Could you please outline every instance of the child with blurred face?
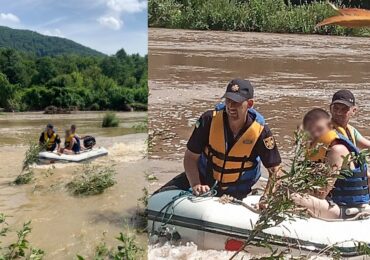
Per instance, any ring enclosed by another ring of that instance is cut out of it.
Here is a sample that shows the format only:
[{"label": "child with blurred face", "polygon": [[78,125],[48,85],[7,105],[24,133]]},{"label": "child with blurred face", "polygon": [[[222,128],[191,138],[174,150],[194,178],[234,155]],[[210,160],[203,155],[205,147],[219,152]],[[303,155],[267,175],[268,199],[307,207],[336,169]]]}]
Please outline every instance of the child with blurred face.
[{"label": "child with blurred face", "polygon": [[332,130],[331,119],[329,113],[324,110],[320,108],[315,108],[308,112],[304,117],[303,122],[303,126],[304,130],[308,132],[313,142],[317,140],[328,132]]}]

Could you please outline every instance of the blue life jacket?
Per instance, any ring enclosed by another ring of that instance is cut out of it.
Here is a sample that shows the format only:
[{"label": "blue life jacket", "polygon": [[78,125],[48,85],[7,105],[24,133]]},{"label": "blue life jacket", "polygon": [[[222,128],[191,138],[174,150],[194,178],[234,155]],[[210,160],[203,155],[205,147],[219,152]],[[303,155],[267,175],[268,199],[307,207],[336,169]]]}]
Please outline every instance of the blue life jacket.
[{"label": "blue life jacket", "polygon": [[[345,176],[342,173],[343,178],[338,178],[328,196],[330,198],[337,204],[341,206],[354,206],[362,204],[368,204],[370,199],[369,194],[367,171],[367,164],[361,165],[358,163],[354,162],[355,168],[351,170],[352,174]],[[349,139],[336,130],[331,130],[319,138],[312,146],[315,149],[317,149],[317,145],[321,144],[316,152],[313,153],[309,152],[309,157],[312,161],[319,162],[325,162],[328,150],[332,145],[334,141],[345,146],[352,154],[358,155],[360,151]]]},{"label": "blue life jacket", "polygon": [[[335,183],[334,188],[330,193],[331,198],[335,203],[339,205],[348,206],[364,204],[368,204],[370,201],[368,181],[367,172],[368,167],[366,163],[363,165],[356,163],[351,176],[347,176],[343,179],[337,179]],[[341,134],[337,134],[340,138],[342,144],[346,146],[348,150],[356,155],[358,155],[360,151],[350,140]]]}]

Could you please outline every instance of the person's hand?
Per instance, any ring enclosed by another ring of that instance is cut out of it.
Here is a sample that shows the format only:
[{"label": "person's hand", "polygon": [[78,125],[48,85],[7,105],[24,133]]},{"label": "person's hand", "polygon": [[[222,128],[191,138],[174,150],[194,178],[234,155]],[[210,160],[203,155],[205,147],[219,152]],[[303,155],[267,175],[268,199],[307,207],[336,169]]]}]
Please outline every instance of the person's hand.
[{"label": "person's hand", "polygon": [[193,194],[197,196],[198,196],[207,192],[211,189],[210,188],[208,185],[204,185],[198,184],[192,187]]},{"label": "person's hand", "polygon": [[263,210],[267,208],[268,207],[267,200],[265,196],[261,196],[259,203],[256,205],[259,210]]}]

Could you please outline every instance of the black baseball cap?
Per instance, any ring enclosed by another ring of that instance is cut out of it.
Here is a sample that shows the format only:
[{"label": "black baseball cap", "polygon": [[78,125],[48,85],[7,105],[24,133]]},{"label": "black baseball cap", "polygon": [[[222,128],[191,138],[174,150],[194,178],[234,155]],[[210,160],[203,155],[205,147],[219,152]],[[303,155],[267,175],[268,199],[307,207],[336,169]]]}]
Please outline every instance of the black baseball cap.
[{"label": "black baseball cap", "polygon": [[53,129],[55,127],[53,125],[49,123],[48,125],[47,123],[47,128]]},{"label": "black baseball cap", "polygon": [[241,103],[249,99],[252,99],[254,95],[254,89],[250,81],[241,79],[233,79],[228,83],[225,94],[224,94],[223,98],[227,98],[239,103]]},{"label": "black baseball cap", "polygon": [[349,107],[351,107],[355,106],[355,98],[352,92],[348,90],[338,90],[333,96],[331,105],[336,104],[338,103],[343,104]]}]

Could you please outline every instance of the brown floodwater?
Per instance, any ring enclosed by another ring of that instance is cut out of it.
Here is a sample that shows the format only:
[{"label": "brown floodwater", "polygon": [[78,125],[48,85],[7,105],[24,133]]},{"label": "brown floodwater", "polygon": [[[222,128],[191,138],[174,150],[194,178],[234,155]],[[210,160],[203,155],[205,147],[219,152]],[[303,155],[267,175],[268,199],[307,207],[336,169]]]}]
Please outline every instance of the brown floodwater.
[{"label": "brown floodwater", "polygon": [[[0,212],[8,216],[7,220],[13,231],[20,229],[23,223],[31,220],[32,231],[29,237],[30,243],[35,247],[41,248],[46,252],[45,259],[76,259],[76,254],[84,255],[87,259],[92,259],[96,246],[104,240],[110,246],[118,245],[115,239],[121,232],[128,232],[134,223],[135,216],[138,206],[137,199],[143,196],[142,189],[145,185],[145,174],[147,170],[146,146],[147,133],[138,131],[137,125],[145,123],[147,119],[147,114],[139,112],[125,113],[116,113],[121,122],[117,128],[102,128],[101,124],[104,112],[79,112],[75,114],[63,115],[47,115],[37,112],[35,113],[6,113],[0,114]],[[31,184],[16,186],[10,184],[21,171],[24,154],[28,147],[28,143],[31,139],[38,140],[39,135],[49,122],[53,123],[62,137],[63,130],[73,124],[77,125],[77,132],[81,135],[92,135],[96,137],[97,146],[102,146],[108,149],[109,155],[90,162],[94,165],[113,166],[117,173],[116,177],[117,183],[100,195],[84,197],[71,196],[64,186],[76,175],[81,168],[81,164],[70,164],[34,165],[35,179]],[[139,235],[138,239],[145,246],[146,242],[145,235]],[[5,240],[5,244],[9,241],[14,239],[14,231]]]},{"label": "brown floodwater", "polygon": [[[370,38],[361,38],[307,35],[223,32],[157,29],[149,29],[149,85],[150,89],[149,110],[150,147],[149,151],[150,165],[153,173],[159,180],[150,184],[150,190],[153,191],[183,170],[182,159],[187,140],[192,132],[194,123],[203,112],[212,108],[220,101],[229,80],[239,77],[251,80],[255,87],[255,108],[262,113],[275,136],[284,162],[288,161],[292,153],[292,140],[293,132],[300,123],[304,113],[313,107],[328,108],[332,94],[342,88],[350,89],[356,97],[359,108],[358,114],[351,123],[358,128],[363,135],[370,136],[370,104],[368,100],[370,92]],[[196,252],[189,249],[189,256],[197,257]],[[158,252],[152,248],[153,255]]]}]

